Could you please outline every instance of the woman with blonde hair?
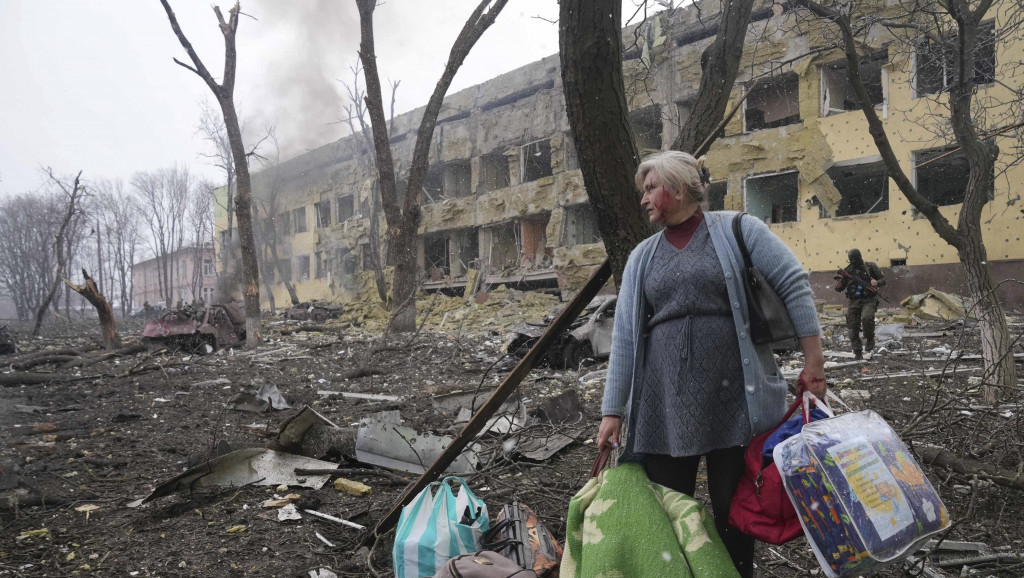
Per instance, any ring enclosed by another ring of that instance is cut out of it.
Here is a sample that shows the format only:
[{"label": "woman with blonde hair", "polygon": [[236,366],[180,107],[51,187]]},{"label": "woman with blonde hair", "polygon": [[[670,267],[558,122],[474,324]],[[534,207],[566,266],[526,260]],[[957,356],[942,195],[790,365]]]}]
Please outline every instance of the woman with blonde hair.
[{"label": "woman with blonde hair", "polygon": [[[774,360],[770,344],[752,343],[742,276],[743,260],[731,226],[738,213],[705,210],[710,174],[702,159],[679,151],[667,151],[648,156],[637,169],[636,184],[643,194],[641,202],[652,222],[665,228],[639,244],[627,261],[619,294],[609,369],[604,394],[598,447],[619,446],[623,421],[626,425],[625,446],[620,461],[641,461],[651,481],[693,496],[701,457],[706,459],[708,489],[717,528],[741,576],[753,576],[753,539],[728,524],[729,506],[744,469],[744,453],[752,438],[774,427],[784,415],[787,384]],[[805,362],[802,379],[819,398],[825,391],[824,364],[818,321],[806,272],[789,248],[759,220],[748,216],[741,219],[743,237],[754,264],[783,301],[798,335]]]}]

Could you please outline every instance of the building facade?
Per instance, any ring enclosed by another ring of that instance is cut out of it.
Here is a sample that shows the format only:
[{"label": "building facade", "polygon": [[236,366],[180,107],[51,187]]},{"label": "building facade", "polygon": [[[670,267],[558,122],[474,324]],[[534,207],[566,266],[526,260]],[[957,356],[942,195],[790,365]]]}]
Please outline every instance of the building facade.
[{"label": "building facade", "polygon": [[133,306],[139,310],[146,304],[168,308],[174,308],[180,304],[188,304],[200,298],[207,304],[217,302],[217,273],[214,262],[214,249],[210,245],[201,249],[190,247],[183,248],[169,255],[166,259],[154,258],[132,265],[133,297]]},{"label": "building facade", "polygon": [[[887,272],[890,294],[900,297],[932,287],[961,291],[957,252],[939,238],[888,177],[847,79],[842,54],[825,46],[822,25],[786,5],[756,7],[731,105],[743,106],[707,155],[713,178],[710,209],[742,210],[764,221],[784,240],[811,273],[817,299],[837,301],[843,297],[831,290],[833,271],[846,263],[846,250],[855,247]],[[605,256],[592,209],[588,203],[569,130],[560,83],[557,54],[447,97],[435,130],[427,182],[419,193],[423,210],[418,258],[425,290],[458,290],[505,283],[525,287],[578,288]],[[358,135],[341,139],[253,176],[253,193],[260,211],[256,228],[268,283],[278,300],[287,298],[281,280],[290,279],[301,299],[375,299],[369,241],[374,185],[366,142]],[[905,171],[923,194],[942,206],[942,213],[955,224],[968,176],[966,160],[941,138],[927,127],[939,110],[949,72],[881,33],[869,38],[873,52],[860,69]],[[624,68],[631,124],[640,149],[646,152],[668,149],[687,116],[701,79],[700,54],[714,39],[716,1],[699,13],[694,7],[660,13],[640,25],[624,30]],[[983,210],[984,236],[995,280],[1019,276],[1024,250],[1018,192],[1011,187],[1021,169],[1009,160],[1016,148],[1007,142],[994,197]],[[1021,60],[1019,43],[990,43],[978,58],[979,99],[988,102],[1009,101],[1012,64]],[[423,108],[396,117],[390,138],[400,175],[407,170]],[[218,246],[231,248],[223,197],[217,204]],[[1000,289],[1012,307],[1024,305],[1024,290],[1008,285]],[[986,30],[998,30],[998,16]]]}]

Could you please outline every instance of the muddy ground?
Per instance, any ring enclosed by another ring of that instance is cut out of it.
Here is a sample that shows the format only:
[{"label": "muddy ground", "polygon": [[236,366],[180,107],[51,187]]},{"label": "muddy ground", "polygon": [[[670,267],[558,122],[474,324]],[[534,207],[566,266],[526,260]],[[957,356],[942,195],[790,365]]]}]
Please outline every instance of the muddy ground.
[{"label": "muddy ground", "polygon": [[[361,416],[396,408],[409,428],[437,433],[457,433],[453,412],[435,407],[432,396],[496,385],[516,363],[501,352],[508,324],[450,323],[439,331],[437,315],[418,335],[383,338],[355,319],[331,321],[317,331],[280,334],[300,326],[293,322],[268,322],[266,343],[255,351],[229,348],[204,356],[181,353],[137,353],[74,369],[51,363],[33,370],[52,373],[53,382],[0,388],[0,468],[21,488],[5,490],[0,508],[0,576],[307,576],[309,571],[327,567],[340,576],[387,575],[390,571],[391,535],[381,538],[369,556],[358,550],[362,532],[306,515],[299,521],[278,522],[275,509],[260,507],[266,499],[292,492],[303,496],[303,506],[370,527],[387,512],[413,475],[386,476],[373,473],[348,477],[373,487],[371,496],[357,497],[336,490],[330,482],[320,490],[253,486],[171,495],[134,509],[127,505],[206,456],[223,440],[233,449],[265,446],[283,421],[308,404],[340,426],[356,426]],[[933,321],[907,329],[923,336],[904,336],[903,349],[878,354],[864,364],[850,365],[850,358],[834,356],[829,361],[847,366],[828,370],[835,390],[855,407],[875,409],[911,444],[936,444],[983,463],[1021,472],[1023,432],[1019,391],[995,409],[982,405],[977,360],[946,361],[948,350],[976,353],[977,337],[972,327]],[[567,502],[583,484],[596,454],[593,440],[600,417],[601,380],[582,382],[580,377],[606,367],[600,362],[580,370],[534,369],[516,393],[528,411],[562,391],[575,390],[584,404],[584,424],[576,442],[542,464],[507,459],[499,452],[500,436],[481,439],[490,450],[480,471],[466,478],[493,515],[514,498],[530,505],[557,536],[564,539]],[[1024,493],[975,476],[929,465],[924,467],[949,508],[954,524],[946,539],[985,543],[999,557],[968,569],[980,576],[1024,576],[1024,540]],[[822,575],[804,538],[781,547],[758,545],[758,577]],[[20,356],[45,349],[83,348],[95,342],[97,331],[90,321],[50,326],[45,336],[33,340],[16,330]],[[263,383],[275,384],[292,408],[261,415],[226,409],[226,402],[238,392],[252,392]],[[823,311],[827,349],[844,352],[840,315]],[[395,403],[317,395],[318,389],[401,396]],[[533,426],[536,436],[559,430],[573,433],[570,426]],[[782,366],[800,368],[798,355],[782,354]],[[947,376],[925,377],[922,372],[946,367]],[[884,576],[904,576],[902,565],[885,570]],[[368,375],[345,378],[366,366],[377,370]],[[121,327],[126,337],[138,333],[138,325]],[[956,564],[945,569],[958,576],[962,568]],[[39,495],[47,498],[42,505],[30,505]],[[36,414],[15,406],[37,406]],[[221,378],[231,382],[198,386]],[[11,355],[1,361],[9,371]]]}]

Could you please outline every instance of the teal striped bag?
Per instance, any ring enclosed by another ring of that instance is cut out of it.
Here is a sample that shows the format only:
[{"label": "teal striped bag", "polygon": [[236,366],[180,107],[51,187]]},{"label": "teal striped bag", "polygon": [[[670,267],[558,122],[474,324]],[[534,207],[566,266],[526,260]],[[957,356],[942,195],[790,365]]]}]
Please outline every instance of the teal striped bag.
[{"label": "teal striped bag", "polygon": [[[450,476],[439,482],[433,482],[403,508],[397,527],[393,550],[393,563],[396,578],[414,578],[431,577],[451,559],[459,555],[478,552],[481,535],[490,527],[485,503],[477,498],[462,478]],[[453,491],[452,484],[456,485],[457,493]]]}]

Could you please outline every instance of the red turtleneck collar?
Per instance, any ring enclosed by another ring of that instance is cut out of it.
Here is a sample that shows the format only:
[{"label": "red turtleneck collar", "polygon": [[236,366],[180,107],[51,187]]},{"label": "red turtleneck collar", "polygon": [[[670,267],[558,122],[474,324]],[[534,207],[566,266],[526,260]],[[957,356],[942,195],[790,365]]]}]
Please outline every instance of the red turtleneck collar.
[{"label": "red turtleneck collar", "polygon": [[666,238],[676,249],[681,250],[685,248],[704,219],[703,211],[699,208],[696,213],[684,221],[678,224],[666,227],[665,232]]}]

